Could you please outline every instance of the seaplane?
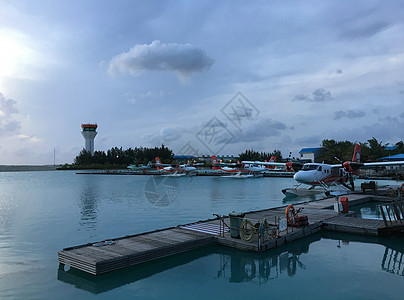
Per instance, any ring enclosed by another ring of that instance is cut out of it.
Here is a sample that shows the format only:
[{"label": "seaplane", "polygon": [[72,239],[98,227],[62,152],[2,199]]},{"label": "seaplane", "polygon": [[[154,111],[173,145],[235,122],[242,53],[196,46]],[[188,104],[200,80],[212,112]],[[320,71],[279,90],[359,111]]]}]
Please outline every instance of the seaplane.
[{"label": "seaplane", "polygon": [[144,170],[152,168],[152,164],[153,165],[151,161],[149,161],[147,165],[143,166],[138,166],[133,164],[128,166],[127,168],[133,170]]},{"label": "seaplane", "polygon": [[[287,196],[302,196],[311,195],[317,193],[324,193],[328,196],[329,195],[347,194],[355,189],[354,184],[354,180],[359,174],[359,170],[362,168],[372,168],[395,165],[403,165],[404,162],[380,162],[360,163],[360,153],[361,149],[359,144],[355,144],[354,152],[352,161],[348,161],[338,164],[312,163],[305,163],[302,167],[297,163],[288,163],[264,162],[254,161],[255,164],[279,166],[282,164],[288,169],[287,163],[295,172],[294,178],[297,183],[293,188],[286,188],[281,191]],[[309,188],[299,188],[302,184],[309,185]],[[333,190],[333,187],[340,187],[337,191]],[[243,163],[251,163],[248,161],[243,161]]]},{"label": "seaplane", "polygon": [[221,176],[227,178],[251,178],[263,176],[263,172],[266,170],[266,166],[253,163],[223,163],[218,160],[216,156],[211,156],[212,169],[220,172],[227,173],[231,173],[231,175],[225,176]]},{"label": "seaplane", "polygon": [[165,173],[163,176],[179,177],[187,175],[195,175],[196,168],[195,167],[188,164],[180,164],[176,165],[166,164],[162,164],[159,157],[155,157],[155,164],[157,168],[158,171]]}]

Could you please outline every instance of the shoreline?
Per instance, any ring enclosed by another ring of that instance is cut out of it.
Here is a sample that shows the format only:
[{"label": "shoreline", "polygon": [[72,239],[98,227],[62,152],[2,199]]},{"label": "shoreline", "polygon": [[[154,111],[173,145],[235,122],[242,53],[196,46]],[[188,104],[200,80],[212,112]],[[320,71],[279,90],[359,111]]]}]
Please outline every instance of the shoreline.
[{"label": "shoreline", "polygon": [[0,165],[0,172],[10,172],[29,171],[51,171],[58,170],[56,169],[60,166],[56,165],[57,166],[51,165]]}]

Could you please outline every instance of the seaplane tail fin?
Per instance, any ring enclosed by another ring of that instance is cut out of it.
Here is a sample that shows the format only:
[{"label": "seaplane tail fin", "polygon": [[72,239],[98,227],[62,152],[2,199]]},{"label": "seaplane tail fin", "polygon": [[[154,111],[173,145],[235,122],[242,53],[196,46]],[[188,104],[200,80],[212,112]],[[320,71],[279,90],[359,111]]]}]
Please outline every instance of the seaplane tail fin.
[{"label": "seaplane tail fin", "polygon": [[274,156],[272,156],[269,161],[272,162],[276,162],[276,157]]},{"label": "seaplane tail fin", "polygon": [[157,169],[157,170],[161,170],[164,168],[161,166],[161,162],[159,157],[157,157],[155,158]]},{"label": "seaplane tail fin", "polygon": [[211,162],[212,166],[217,165],[218,165],[218,161],[217,157],[213,155],[212,157],[211,155]]},{"label": "seaplane tail fin", "polygon": [[352,160],[352,162],[355,162],[360,163],[361,148],[359,144],[356,143],[355,145],[354,152]]},{"label": "seaplane tail fin", "polygon": [[219,162],[216,156],[212,155],[214,156],[211,156],[211,162],[213,171],[214,170],[220,169],[219,165],[218,167],[219,163]]}]

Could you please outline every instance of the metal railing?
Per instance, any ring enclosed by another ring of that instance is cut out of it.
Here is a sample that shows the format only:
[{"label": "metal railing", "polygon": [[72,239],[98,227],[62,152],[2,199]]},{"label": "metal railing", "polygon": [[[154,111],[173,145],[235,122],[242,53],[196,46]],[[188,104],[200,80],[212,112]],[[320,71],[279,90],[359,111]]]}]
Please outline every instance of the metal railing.
[{"label": "metal railing", "polygon": [[[256,220],[250,218],[229,216],[225,215],[222,216],[217,214],[213,214],[220,220],[220,225],[219,236],[224,237],[226,233],[230,231],[230,236],[234,238],[239,238],[246,242],[257,242],[258,249],[260,249],[263,243],[279,237],[280,232],[289,230],[288,229],[286,218],[274,216],[273,223],[268,220],[270,219]],[[228,219],[229,224],[225,223]],[[292,229],[293,232],[293,226]]]},{"label": "metal railing", "polygon": [[380,205],[380,208],[385,227],[390,227],[404,224],[404,202],[403,200],[397,201],[394,200],[389,203],[383,204]]}]

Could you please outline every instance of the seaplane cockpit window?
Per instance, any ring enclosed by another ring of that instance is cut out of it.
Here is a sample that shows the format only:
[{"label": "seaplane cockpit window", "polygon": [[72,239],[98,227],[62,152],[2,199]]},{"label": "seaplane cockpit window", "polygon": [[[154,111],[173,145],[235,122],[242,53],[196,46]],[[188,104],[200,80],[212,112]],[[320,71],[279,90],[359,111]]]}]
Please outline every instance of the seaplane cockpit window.
[{"label": "seaplane cockpit window", "polygon": [[322,167],[320,165],[317,170],[320,171],[322,171]]},{"label": "seaplane cockpit window", "polygon": [[302,169],[303,171],[316,170],[317,170],[318,166],[318,165],[309,164],[305,164]]}]

